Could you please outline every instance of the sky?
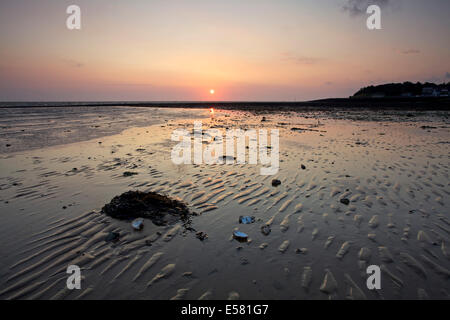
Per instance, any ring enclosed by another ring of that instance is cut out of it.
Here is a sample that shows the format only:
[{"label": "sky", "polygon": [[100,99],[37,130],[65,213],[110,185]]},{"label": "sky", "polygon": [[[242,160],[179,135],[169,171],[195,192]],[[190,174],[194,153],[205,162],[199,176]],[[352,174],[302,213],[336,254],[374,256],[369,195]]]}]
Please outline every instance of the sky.
[{"label": "sky", "polygon": [[[0,0],[0,101],[300,101],[333,97],[348,97],[364,86],[389,82],[417,81],[450,82],[450,0],[440,0],[186,0]],[[368,30],[366,9],[370,3],[381,7],[381,30]],[[67,7],[74,4],[81,8],[81,30],[70,30],[66,27]]]}]

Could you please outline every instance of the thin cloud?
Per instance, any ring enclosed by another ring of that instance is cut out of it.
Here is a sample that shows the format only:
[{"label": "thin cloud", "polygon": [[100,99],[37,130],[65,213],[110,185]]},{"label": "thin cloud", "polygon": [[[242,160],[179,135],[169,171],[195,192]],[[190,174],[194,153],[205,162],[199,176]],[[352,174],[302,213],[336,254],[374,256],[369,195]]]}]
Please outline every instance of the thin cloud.
[{"label": "thin cloud", "polygon": [[71,67],[78,68],[80,68],[84,67],[84,64],[74,60],[63,60],[63,62],[67,65]]},{"label": "thin cloud", "polygon": [[283,53],[283,60],[286,61],[294,62],[294,63],[302,65],[312,65],[317,64],[323,61],[323,59],[321,58],[315,57],[301,56],[297,56],[290,53]]},{"label": "thin cloud", "polygon": [[408,49],[410,50],[405,50],[400,53],[405,54],[407,55],[410,54],[420,54],[421,51],[416,49]]},{"label": "thin cloud", "polygon": [[345,3],[342,8],[345,12],[348,12],[350,16],[354,17],[359,16],[366,14],[367,8],[371,5],[377,5],[382,9],[390,5],[392,1],[390,0],[346,0]]}]

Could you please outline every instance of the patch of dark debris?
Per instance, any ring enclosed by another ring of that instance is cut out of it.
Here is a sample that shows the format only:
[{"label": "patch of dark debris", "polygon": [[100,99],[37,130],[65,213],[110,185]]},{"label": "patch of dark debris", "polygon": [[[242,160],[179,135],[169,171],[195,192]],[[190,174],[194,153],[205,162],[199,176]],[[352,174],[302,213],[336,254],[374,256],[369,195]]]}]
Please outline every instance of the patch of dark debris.
[{"label": "patch of dark debris", "polygon": [[196,215],[195,213],[191,213],[186,204],[178,200],[153,192],[129,191],[113,198],[110,203],[106,204],[102,209],[101,212],[113,218],[121,220],[132,220],[138,218],[150,219],[156,226],[165,226],[174,224],[180,221],[187,221],[192,215]]}]

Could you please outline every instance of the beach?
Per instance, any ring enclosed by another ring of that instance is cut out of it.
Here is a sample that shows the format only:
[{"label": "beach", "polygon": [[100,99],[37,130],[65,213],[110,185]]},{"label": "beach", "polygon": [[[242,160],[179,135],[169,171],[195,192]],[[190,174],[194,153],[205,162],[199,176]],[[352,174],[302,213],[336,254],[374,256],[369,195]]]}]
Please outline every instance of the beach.
[{"label": "beach", "polygon": [[[450,125],[448,111],[362,110],[269,111],[215,110],[212,117],[210,109],[167,109],[117,106],[91,107],[0,108],[1,135],[0,158],[0,299],[343,299],[448,299],[450,295],[450,273],[449,162]],[[193,130],[195,121],[201,121],[204,129],[279,129],[279,169],[276,175],[260,175],[261,164],[173,164],[170,152],[176,144],[170,137],[175,129]],[[143,230],[134,231],[129,221],[115,219],[101,212],[104,205],[129,190],[159,193],[183,202],[194,213],[188,223],[180,221],[160,227],[145,218]],[[382,272],[381,290],[368,290],[366,268],[371,265],[379,265]],[[68,265],[81,267],[81,290],[69,290],[66,285]],[[248,235],[247,242],[240,242],[232,237],[236,229]],[[252,216],[256,221],[248,224],[239,223],[240,216]],[[106,241],[111,232],[120,235],[117,241]],[[273,186],[274,178],[282,184]]]}]

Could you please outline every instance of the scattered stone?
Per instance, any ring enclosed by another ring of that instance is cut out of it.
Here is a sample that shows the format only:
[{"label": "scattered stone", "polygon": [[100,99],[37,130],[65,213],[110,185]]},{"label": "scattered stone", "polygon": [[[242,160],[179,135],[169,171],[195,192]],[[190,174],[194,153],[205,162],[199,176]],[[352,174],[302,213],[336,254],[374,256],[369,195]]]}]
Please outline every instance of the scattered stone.
[{"label": "scattered stone", "polygon": [[273,179],[272,182],[272,186],[276,187],[280,185],[281,185],[281,181],[277,179]]},{"label": "scattered stone", "polygon": [[199,231],[199,232],[196,233],[196,237],[200,240],[203,241],[207,239],[208,237],[208,235],[204,232]]},{"label": "scattered stone", "polygon": [[342,198],[341,200],[340,198],[340,202],[345,205],[349,205],[350,201],[350,200],[346,198]]},{"label": "scattered stone", "polygon": [[261,228],[261,232],[266,236],[267,236],[271,233],[271,229],[269,225],[263,225]]},{"label": "scattered stone", "polygon": [[232,156],[225,156],[225,155],[219,158],[220,159],[223,161],[235,161],[236,159],[236,157]]},{"label": "scattered stone", "polygon": [[248,238],[248,235],[240,231],[236,230],[233,233],[233,238],[240,242],[247,242]]},{"label": "scattered stone", "polygon": [[253,216],[240,216],[239,219],[239,223],[242,224],[250,224],[255,222],[255,217]]},{"label": "scattered stone", "polygon": [[344,242],[336,255],[336,256],[338,259],[342,259],[348,251],[350,247],[350,243],[351,242],[348,241]]},{"label": "scattered stone", "polygon": [[137,175],[139,174],[135,172],[131,172],[127,171],[123,173],[124,178],[125,177],[128,177],[136,175]]},{"label": "scattered stone", "polygon": [[330,270],[327,269],[326,272],[325,276],[322,283],[320,290],[321,291],[327,294],[332,294],[337,290],[338,286],[337,282],[334,277]]},{"label": "scattered stone", "polygon": [[379,224],[379,217],[378,215],[374,215],[370,220],[369,222],[369,226],[372,228],[377,228]]},{"label": "scattered stone", "polygon": [[106,236],[105,241],[108,242],[115,242],[119,240],[120,236],[121,235],[117,232],[111,232]]},{"label": "scattered stone", "polygon": [[306,166],[302,164],[301,167],[302,170],[306,170]]},{"label": "scattered stone", "polygon": [[132,225],[133,229],[138,231],[142,230],[144,226],[144,222],[143,219],[137,219],[133,221],[131,225]]},{"label": "scattered stone", "polygon": [[368,233],[368,238],[373,241],[376,242],[376,234],[374,233],[370,233],[369,235]]},{"label": "scattered stone", "polygon": [[268,243],[263,243],[258,247],[262,250],[264,250],[268,245]]},{"label": "scattered stone", "polygon": [[298,248],[294,251],[298,254],[306,254],[308,253],[308,249],[306,248]]},{"label": "scattered stone", "polygon": [[333,236],[329,236],[327,240],[324,245],[324,248],[327,249],[332,243],[335,237]]},{"label": "scattered stone", "polygon": [[280,245],[279,250],[280,252],[284,253],[288,248],[290,244],[289,240],[286,240]]}]

